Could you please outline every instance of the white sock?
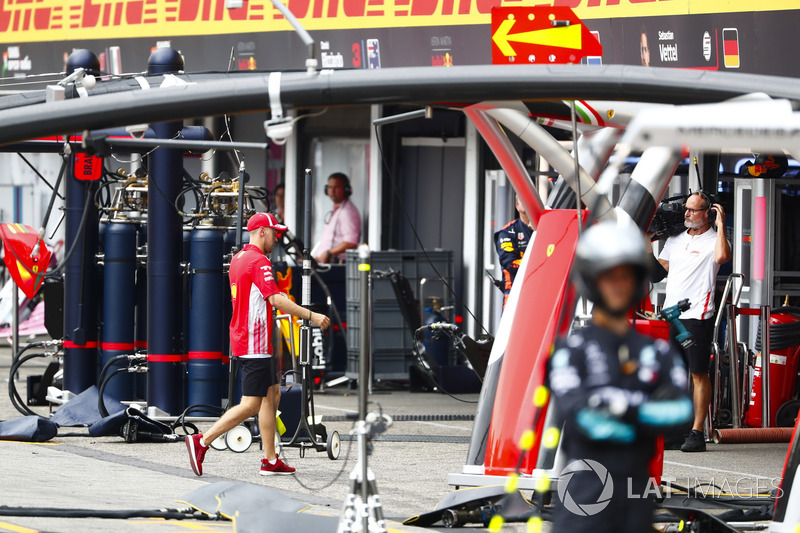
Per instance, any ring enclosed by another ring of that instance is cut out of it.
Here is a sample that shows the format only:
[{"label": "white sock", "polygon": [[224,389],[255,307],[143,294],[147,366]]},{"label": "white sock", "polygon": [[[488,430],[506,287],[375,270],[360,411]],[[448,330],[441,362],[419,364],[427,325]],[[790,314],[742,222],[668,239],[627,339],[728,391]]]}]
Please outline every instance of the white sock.
[{"label": "white sock", "polygon": [[273,461],[267,460],[266,461],[270,466],[274,466],[275,465],[277,461],[277,456],[276,459],[272,460]]},{"label": "white sock", "polygon": [[207,445],[204,440],[202,436],[199,440],[200,445],[205,448]]}]

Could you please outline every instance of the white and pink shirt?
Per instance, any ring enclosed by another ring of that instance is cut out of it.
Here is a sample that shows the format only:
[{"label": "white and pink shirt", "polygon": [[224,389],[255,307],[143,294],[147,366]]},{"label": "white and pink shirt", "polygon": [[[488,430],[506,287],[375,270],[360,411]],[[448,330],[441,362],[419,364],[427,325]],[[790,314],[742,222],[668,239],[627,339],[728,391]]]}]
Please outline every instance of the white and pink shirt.
[{"label": "white and pink shirt", "polygon": [[717,236],[717,232],[712,228],[699,235],[691,235],[686,231],[667,240],[658,258],[669,261],[664,307],[673,306],[683,299],[690,298],[691,308],[681,314],[681,319],[708,319],[713,317],[715,311],[714,296],[717,274],[721,265],[716,263],[714,255]]},{"label": "white and pink shirt", "polygon": [[[335,206],[330,219],[325,226],[321,239],[314,249],[314,254],[320,254],[344,242],[358,244],[360,239],[361,229],[361,220],[358,210],[352,202],[346,200],[339,205]],[[343,253],[331,259],[344,260],[346,254]]]}]

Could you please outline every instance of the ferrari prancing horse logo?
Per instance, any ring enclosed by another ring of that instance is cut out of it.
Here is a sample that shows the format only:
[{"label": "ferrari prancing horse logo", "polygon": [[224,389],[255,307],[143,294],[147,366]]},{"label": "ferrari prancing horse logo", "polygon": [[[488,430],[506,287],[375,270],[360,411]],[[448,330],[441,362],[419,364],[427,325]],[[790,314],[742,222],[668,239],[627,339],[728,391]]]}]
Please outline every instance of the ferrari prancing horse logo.
[{"label": "ferrari prancing horse logo", "polygon": [[549,244],[551,245],[548,245],[546,252],[547,257],[549,257],[553,254],[555,247],[555,245],[553,244]]}]

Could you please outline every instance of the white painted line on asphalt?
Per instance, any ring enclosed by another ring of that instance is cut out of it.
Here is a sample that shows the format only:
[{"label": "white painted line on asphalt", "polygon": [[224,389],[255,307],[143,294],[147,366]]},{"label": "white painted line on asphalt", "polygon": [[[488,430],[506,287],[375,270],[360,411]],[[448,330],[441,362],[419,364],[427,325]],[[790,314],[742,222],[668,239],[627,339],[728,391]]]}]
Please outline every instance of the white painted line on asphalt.
[{"label": "white painted line on asphalt", "polygon": [[677,462],[672,461],[664,460],[664,464],[685,467],[693,469],[705,470],[715,472],[731,474],[743,476],[748,476],[753,478],[769,480],[778,479],[775,477],[770,477],[735,471],[726,470],[715,468],[706,467],[695,465]]},{"label": "white painted line on asphalt", "polygon": [[[472,427],[463,427],[424,421],[418,421],[415,423],[431,425],[444,428],[455,429],[466,431],[472,431]],[[353,409],[347,409],[339,408],[317,404],[315,404],[315,407],[344,412],[353,413]]]},{"label": "white painted line on asphalt", "polygon": [[332,407],[329,405],[321,405],[315,402],[314,403],[314,407],[321,407],[324,409],[329,409],[332,411],[340,411],[351,412],[354,410],[350,409],[343,409],[340,407]]},{"label": "white painted line on asphalt", "polygon": [[337,408],[335,407],[322,405],[315,403],[315,408],[322,408],[331,410],[344,412],[355,413],[356,411],[349,409]]},{"label": "white painted line on asphalt", "polygon": [[436,423],[434,422],[418,421],[414,423],[425,424],[445,428],[462,430],[465,431],[472,431],[472,427],[463,427],[444,424]]}]

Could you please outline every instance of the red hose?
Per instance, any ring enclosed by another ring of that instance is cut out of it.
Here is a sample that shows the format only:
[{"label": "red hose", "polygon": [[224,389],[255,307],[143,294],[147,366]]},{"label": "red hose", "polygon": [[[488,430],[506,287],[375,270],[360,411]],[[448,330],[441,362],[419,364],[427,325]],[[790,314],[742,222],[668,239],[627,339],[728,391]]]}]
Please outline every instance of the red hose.
[{"label": "red hose", "polygon": [[725,429],[715,429],[713,432],[713,439],[715,443],[729,444],[752,443],[791,442],[792,428],[778,427],[780,428],[747,428]]}]

